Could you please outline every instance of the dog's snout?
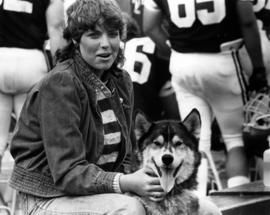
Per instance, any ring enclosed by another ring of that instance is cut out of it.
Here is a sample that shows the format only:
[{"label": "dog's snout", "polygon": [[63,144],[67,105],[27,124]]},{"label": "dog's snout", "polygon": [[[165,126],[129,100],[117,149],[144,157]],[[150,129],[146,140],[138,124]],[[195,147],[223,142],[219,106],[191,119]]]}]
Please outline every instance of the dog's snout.
[{"label": "dog's snout", "polygon": [[169,165],[173,162],[174,159],[172,155],[168,154],[166,154],[162,156],[162,162],[166,165],[168,166]]}]

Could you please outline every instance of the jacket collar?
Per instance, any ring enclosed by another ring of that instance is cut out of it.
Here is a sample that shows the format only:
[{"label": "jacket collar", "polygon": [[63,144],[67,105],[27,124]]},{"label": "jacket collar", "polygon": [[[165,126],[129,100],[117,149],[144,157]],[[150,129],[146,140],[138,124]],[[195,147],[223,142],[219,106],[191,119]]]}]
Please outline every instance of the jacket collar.
[{"label": "jacket collar", "polygon": [[[80,51],[76,51],[74,58],[74,61],[77,68],[76,71],[77,75],[85,82],[89,85],[93,87],[96,91],[97,92],[102,92],[105,96],[106,97],[111,97],[112,95],[111,91],[107,88],[106,84],[100,80],[100,79],[95,73],[95,69],[85,62],[85,60],[84,60],[79,52]],[[108,78],[110,78],[110,75],[108,74]],[[105,72],[107,73],[110,73],[110,71]]]}]

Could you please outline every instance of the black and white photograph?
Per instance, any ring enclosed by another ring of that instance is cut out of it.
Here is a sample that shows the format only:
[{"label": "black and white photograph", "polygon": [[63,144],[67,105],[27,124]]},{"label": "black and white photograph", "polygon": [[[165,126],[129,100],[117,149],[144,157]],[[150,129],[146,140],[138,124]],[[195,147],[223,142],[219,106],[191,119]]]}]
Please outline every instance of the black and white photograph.
[{"label": "black and white photograph", "polygon": [[270,205],[270,0],[0,0],[0,215],[269,215]]}]

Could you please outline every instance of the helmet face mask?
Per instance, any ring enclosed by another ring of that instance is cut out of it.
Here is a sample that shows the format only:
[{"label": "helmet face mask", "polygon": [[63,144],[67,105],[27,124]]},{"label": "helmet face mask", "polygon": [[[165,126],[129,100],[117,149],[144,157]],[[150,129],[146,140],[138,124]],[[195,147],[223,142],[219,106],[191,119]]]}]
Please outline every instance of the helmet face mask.
[{"label": "helmet face mask", "polygon": [[245,105],[244,110],[244,117],[243,132],[251,136],[257,136],[259,137],[264,136],[267,138],[270,134],[270,97],[268,92],[261,92],[252,96],[249,102]]}]

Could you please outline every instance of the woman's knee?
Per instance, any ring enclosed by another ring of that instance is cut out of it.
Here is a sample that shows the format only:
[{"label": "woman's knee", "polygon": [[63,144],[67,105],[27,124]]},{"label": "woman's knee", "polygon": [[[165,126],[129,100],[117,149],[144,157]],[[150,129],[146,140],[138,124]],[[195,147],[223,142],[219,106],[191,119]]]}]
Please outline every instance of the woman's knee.
[{"label": "woman's knee", "polygon": [[[127,196],[123,196],[123,200],[122,198],[120,202],[119,200],[119,204],[121,202],[120,208],[119,212],[122,211],[124,212],[122,213],[120,213],[122,215],[145,215],[146,213],[144,208],[142,204],[139,200],[134,197]],[[120,214],[119,213],[115,212],[117,213],[113,213],[113,215],[115,214]]]}]

